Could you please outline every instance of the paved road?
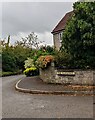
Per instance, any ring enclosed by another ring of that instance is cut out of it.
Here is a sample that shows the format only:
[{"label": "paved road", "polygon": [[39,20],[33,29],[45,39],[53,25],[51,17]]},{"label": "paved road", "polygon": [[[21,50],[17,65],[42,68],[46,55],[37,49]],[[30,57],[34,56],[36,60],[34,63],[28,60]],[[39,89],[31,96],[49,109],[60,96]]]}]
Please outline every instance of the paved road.
[{"label": "paved road", "polygon": [[14,87],[16,82],[24,76],[20,75],[19,76],[3,77],[2,81],[3,86],[2,91],[3,92],[2,99],[2,114],[3,118],[93,118],[93,97],[83,96],[71,96],[53,95],[35,95],[24,93],[19,93],[17,90],[16,92]]}]

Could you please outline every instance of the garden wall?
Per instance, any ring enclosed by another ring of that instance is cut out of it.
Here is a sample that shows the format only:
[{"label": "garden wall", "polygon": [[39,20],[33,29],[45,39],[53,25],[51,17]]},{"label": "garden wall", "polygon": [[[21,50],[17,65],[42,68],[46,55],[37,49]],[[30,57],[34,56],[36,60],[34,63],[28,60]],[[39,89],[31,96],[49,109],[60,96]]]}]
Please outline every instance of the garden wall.
[{"label": "garden wall", "polygon": [[40,77],[44,82],[49,83],[53,83],[57,84],[55,83],[62,84],[69,84],[84,85],[91,85],[95,84],[95,71],[91,70],[61,70],[63,69],[58,70],[53,67],[55,66],[51,66],[47,69],[43,69],[45,70],[40,69]]}]

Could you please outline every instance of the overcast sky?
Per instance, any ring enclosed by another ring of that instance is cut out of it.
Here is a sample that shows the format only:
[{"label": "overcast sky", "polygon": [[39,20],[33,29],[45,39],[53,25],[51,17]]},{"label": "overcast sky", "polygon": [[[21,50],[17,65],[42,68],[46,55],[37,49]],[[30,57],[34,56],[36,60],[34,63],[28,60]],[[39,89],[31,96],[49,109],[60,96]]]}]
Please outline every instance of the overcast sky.
[{"label": "overcast sky", "polygon": [[23,37],[27,36],[30,32],[34,32],[35,33],[38,35],[38,39],[46,42],[43,44],[53,45],[53,40],[51,32],[53,29],[61,19],[66,13],[72,10],[73,3],[71,2],[13,2],[15,3],[9,2],[4,2],[6,3],[2,3],[2,37],[5,38],[10,34],[11,36],[11,41],[13,44],[16,40],[20,40],[22,36]]}]

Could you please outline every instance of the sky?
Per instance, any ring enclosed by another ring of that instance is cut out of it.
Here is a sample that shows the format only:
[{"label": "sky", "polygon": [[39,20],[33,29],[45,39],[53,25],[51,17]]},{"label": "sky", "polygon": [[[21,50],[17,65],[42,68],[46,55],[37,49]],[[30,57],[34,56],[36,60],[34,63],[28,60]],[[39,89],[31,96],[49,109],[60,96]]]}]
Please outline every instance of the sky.
[{"label": "sky", "polygon": [[51,32],[58,23],[64,16],[66,13],[74,9],[71,7],[73,6],[73,2],[3,2],[2,5],[2,38],[7,38],[8,35],[11,35],[11,42],[13,45],[16,40],[21,40],[22,37],[26,37],[30,32],[34,32],[38,37],[38,40],[43,41],[45,41],[44,44],[53,46],[53,34],[52,36]]}]

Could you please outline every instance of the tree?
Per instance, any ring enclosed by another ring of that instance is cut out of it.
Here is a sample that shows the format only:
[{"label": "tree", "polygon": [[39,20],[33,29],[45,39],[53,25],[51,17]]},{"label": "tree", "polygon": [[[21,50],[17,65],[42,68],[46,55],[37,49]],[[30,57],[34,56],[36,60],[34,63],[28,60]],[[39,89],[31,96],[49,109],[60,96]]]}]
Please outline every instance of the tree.
[{"label": "tree", "polygon": [[38,41],[38,39],[37,35],[33,32],[32,32],[26,37],[22,38],[22,40],[20,41],[18,41],[15,43],[23,46],[25,47],[32,48],[39,49],[39,45],[45,41]]},{"label": "tree", "polygon": [[6,71],[5,72],[9,71],[13,72],[18,70],[18,66],[16,64],[16,60],[14,55],[13,48],[11,47],[7,48],[6,46],[6,48],[2,48],[2,71]]},{"label": "tree", "polygon": [[91,68],[95,67],[95,2],[75,2],[73,6],[74,10],[73,11],[73,15],[69,21],[68,22],[64,32],[63,33],[63,37],[61,50],[66,52],[70,54],[72,58],[72,64],[73,66],[82,67],[91,67]]},{"label": "tree", "polygon": [[31,55],[32,50],[29,48],[25,47],[20,44],[15,44],[14,46],[10,44],[10,36],[8,36],[7,44],[6,42],[5,44],[5,40],[3,40],[0,42],[1,46],[0,53],[2,53],[2,71],[7,71],[5,72],[9,71],[7,72],[11,71],[12,72],[22,70],[24,69],[24,62],[27,58],[28,57],[32,56]]},{"label": "tree", "polygon": [[54,48],[48,45],[46,46],[41,46],[40,49],[41,51],[46,52],[49,54],[52,54],[50,55],[54,54]]}]

